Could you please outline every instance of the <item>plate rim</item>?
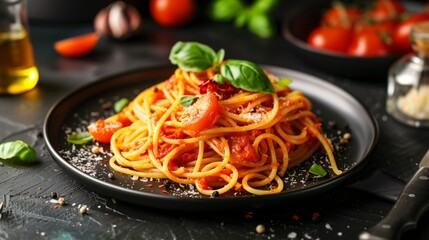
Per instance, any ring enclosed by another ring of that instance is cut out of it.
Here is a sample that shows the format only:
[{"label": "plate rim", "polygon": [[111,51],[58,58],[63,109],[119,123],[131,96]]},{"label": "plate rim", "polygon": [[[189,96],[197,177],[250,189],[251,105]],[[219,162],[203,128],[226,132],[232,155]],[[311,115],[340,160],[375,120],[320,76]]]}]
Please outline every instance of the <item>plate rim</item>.
[{"label": "plate rim", "polygon": [[[88,187],[96,192],[122,201],[144,206],[174,210],[198,211],[213,210],[215,211],[220,209],[227,210],[237,209],[237,203],[240,203],[240,208],[244,207],[256,209],[266,207],[268,201],[270,206],[282,202],[287,198],[292,201],[301,199],[307,195],[313,195],[323,191],[326,191],[340,184],[363,169],[373,153],[379,138],[379,127],[375,118],[360,100],[344,89],[318,77],[291,69],[272,65],[261,65],[265,69],[273,69],[277,71],[284,71],[289,72],[295,75],[300,75],[333,88],[340,91],[358,104],[358,106],[364,110],[372,124],[369,128],[371,128],[374,135],[373,141],[368,146],[365,153],[358,162],[344,173],[334,177],[324,182],[314,185],[309,188],[271,195],[257,196],[252,195],[236,197],[208,198],[194,198],[163,195],[131,189],[127,188],[103,181],[86,173],[79,170],[62,157],[55,149],[53,145],[50,141],[49,130],[49,124],[51,120],[51,116],[68,100],[86,89],[96,86],[106,81],[114,81],[114,79],[119,77],[148,71],[165,70],[173,70],[177,67],[170,65],[166,65],[155,67],[150,67],[138,68],[100,77],[91,82],[80,87],[69,93],[53,104],[46,114],[43,125],[43,137],[48,150],[55,162],[61,166],[67,173],[84,185]],[[140,198],[144,198],[149,201],[142,203]],[[170,204],[173,200],[174,204]]]}]

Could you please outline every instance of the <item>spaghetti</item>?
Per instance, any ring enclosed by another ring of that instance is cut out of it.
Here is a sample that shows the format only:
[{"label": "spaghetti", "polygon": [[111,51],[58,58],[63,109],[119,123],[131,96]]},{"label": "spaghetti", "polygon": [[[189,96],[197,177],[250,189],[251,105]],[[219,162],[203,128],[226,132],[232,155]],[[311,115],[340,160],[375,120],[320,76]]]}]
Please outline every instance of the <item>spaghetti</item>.
[{"label": "spaghetti", "polygon": [[[237,88],[228,83],[220,84],[213,80],[216,73],[214,68],[196,72],[191,72],[178,68],[169,79],[143,91],[121,112],[105,120],[114,121],[125,118],[130,120],[131,124],[116,131],[111,138],[110,143],[114,156],[109,161],[110,167],[116,171],[133,176],[158,179],[167,178],[177,183],[195,185],[200,193],[206,195],[221,194],[231,191],[245,191],[257,195],[275,194],[281,192],[284,187],[283,177],[288,169],[299,164],[312,156],[320,147],[326,153],[334,174],[342,174],[336,165],[331,144],[321,130],[321,124],[311,110],[312,104],[299,90],[292,90],[287,86],[278,86],[279,79],[268,73],[264,72],[275,88],[275,93],[253,92]],[[184,106],[184,100],[188,100],[191,104]]]}]

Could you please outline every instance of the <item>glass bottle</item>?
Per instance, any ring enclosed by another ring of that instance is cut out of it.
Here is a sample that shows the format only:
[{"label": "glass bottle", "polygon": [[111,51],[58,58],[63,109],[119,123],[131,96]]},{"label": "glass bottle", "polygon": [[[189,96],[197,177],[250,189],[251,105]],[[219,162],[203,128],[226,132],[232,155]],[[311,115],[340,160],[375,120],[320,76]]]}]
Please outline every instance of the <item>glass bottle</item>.
[{"label": "glass bottle", "polygon": [[39,80],[38,70],[35,64],[32,45],[29,36],[27,24],[27,18],[25,0],[0,0],[0,94],[18,94],[34,88]]},{"label": "glass bottle", "polygon": [[404,56],[391,66],[389,73],[387,93],[387,100],[386,107],[389,114],[399,121],[407,125],[415,127],[429,127],[429,21],[415,24],[411,31],[411,39],[414,52]]}]

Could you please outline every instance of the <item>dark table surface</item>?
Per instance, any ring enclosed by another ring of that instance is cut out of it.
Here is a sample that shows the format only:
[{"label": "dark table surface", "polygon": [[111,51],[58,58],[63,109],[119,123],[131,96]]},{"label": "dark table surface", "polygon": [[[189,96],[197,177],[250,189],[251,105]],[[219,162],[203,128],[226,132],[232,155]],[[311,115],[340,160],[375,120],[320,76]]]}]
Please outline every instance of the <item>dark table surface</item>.
[{"label": "dark table surface", "polygon": [[[0,220],[0,239],[289,239],[357,239],[360,232],[374,225],[388,213],[394,202],[373,194],[354,189],[355,182],[366,179],[374,172],[381,170],[404,182],[408,181],[418,168],[418,163],[429,147],[429,130],[409,128],[393,120],[385,111],[386,79],[345,79],[321,72],[300,59],[280,35],[269,39],[262,39],[254,36],[244,29],[235,29],[232,24],[214,23],[207,20],[194,21],[191,25],[178,29],[168,29],[157,26],[147,16],[142,33],[135,38],[127,41],[102,39],[94,52],[82,58],[68,59],[57,55],[52,44],[59,39],[91,31],[92,25],[84,22],[71,24],[36,22],[31,22],[31,35],[40,76],[40,82],[34,90],[21,95],[0,97],[0,142],[16,139],[24,139],[38,150],[38,164],[29,166],[2,164],[0,168],[0,202],[4,202]],[[189,212],[153,209],[115,200],[92,191],[63,171],[48,153],[42,136],[42,127],[45,116],[52,105],[68,93],[101,77],[136,69],[169,64],[168,55],[172,45],[180,40],[202,42],[216,49],[225,48],[228,58],[247,59],[258,63],[289,68],[313,75],[339,86],[358,98],[376,119],[380,128],[380,138],[368,165],[353,178],[343,184],[320,195],[297,202],[289,202],[274,209],[255,210],[251,209],[234,212]],[[420,219],[416,229],[407,231],[401,239],[429,239],[429,213]],[[51,200],[51,191],[66,199],[67,205],[58,208]],[[86,216],[79,213],[78,205],[89,205],[89,211]],[[262,234],[256,233],[255,226],[262,224],[268,229]],[[317,222],[312,218],[313,212],[321,215]]]}]

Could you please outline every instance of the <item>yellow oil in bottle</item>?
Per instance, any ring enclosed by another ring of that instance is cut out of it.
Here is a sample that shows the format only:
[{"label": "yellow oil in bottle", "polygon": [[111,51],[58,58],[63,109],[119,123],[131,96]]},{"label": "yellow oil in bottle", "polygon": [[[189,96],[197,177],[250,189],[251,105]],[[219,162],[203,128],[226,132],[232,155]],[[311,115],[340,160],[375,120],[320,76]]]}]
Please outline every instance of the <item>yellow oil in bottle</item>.
[{"label": "yellow oil in bottle", "polygon": [[17,94],[25,92],[32,89],[37,85],[39,78],[38,70],[35,64],[32,46],[27,32],[25,31],[18,32],[0,33],[0,94]]}]

